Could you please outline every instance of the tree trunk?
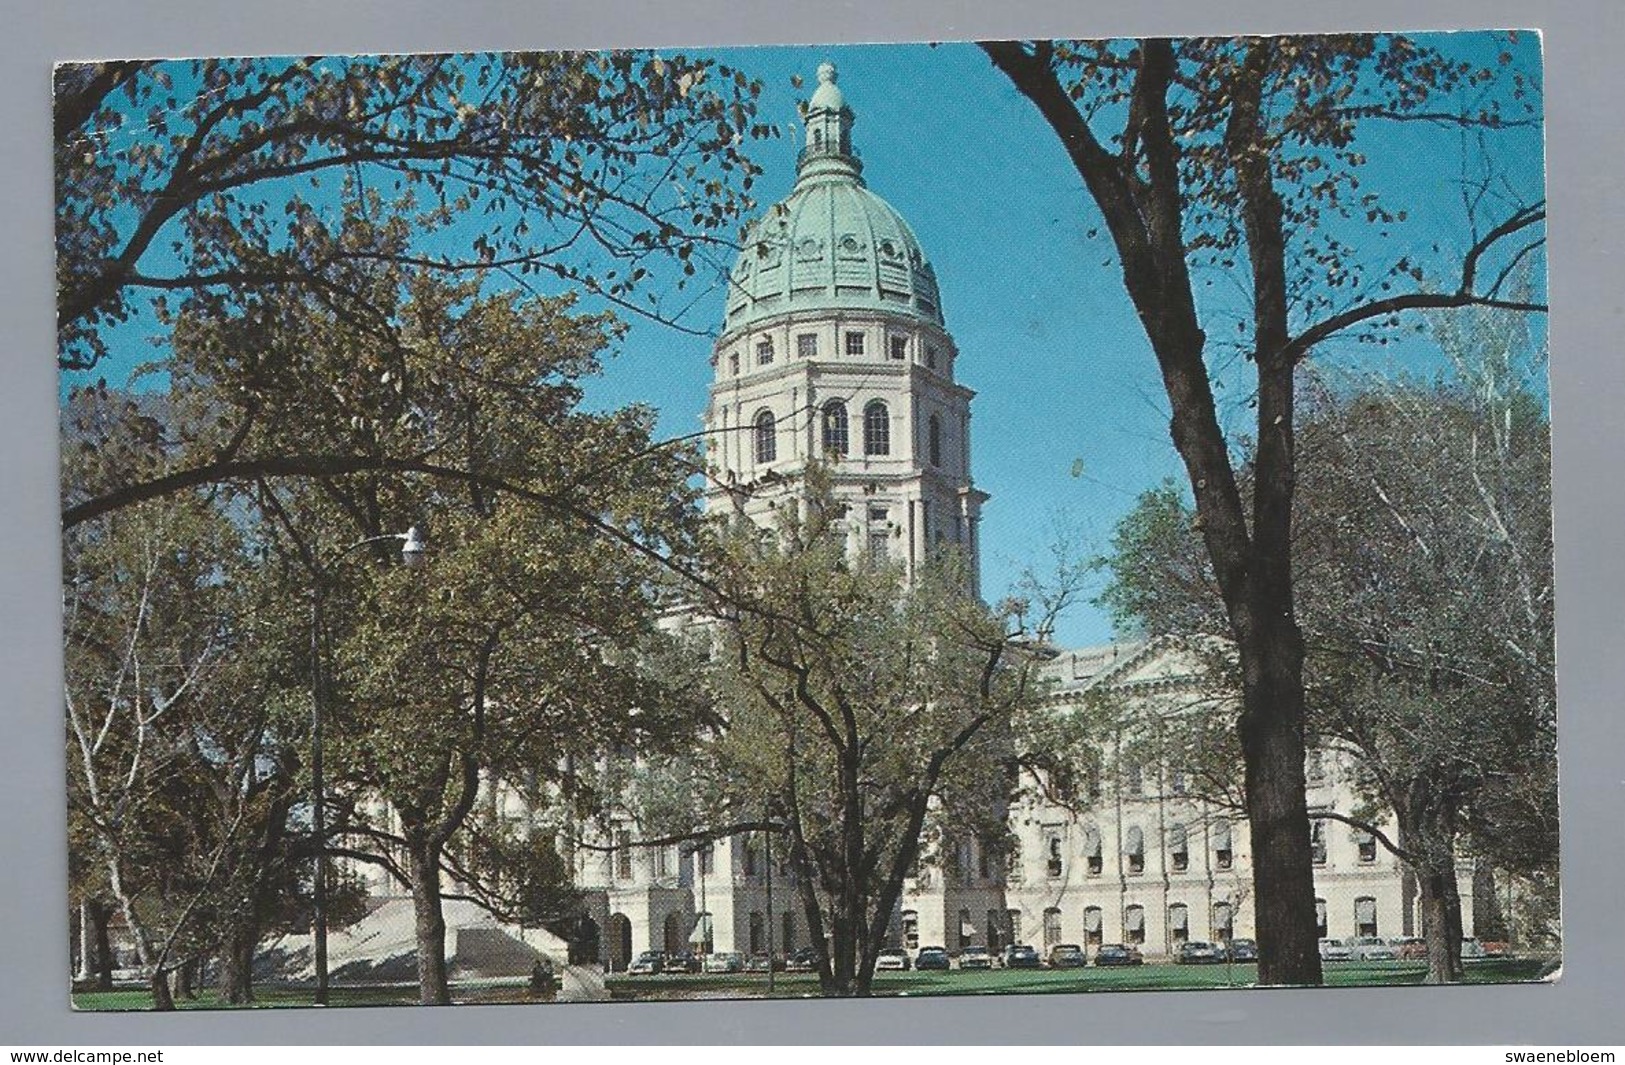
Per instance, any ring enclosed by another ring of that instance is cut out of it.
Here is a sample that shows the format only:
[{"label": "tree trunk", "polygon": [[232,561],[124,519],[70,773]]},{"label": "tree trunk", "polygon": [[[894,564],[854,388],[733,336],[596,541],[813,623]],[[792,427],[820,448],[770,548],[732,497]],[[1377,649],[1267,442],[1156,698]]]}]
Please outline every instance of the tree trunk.
[{"label": "tree trunk", "polygon": [[198,996],[196,989],[196,960],[187,960],[175,968],[174,994],[178,998],[183,998],[189,1000],[196,1000]]},{"label": "tree trunk", "polygon": [[[1302,654],[1294,633],[1279,633],[1263,646],[1243,644],[1241,652],[1244,676],[1243,709],[1238,727],[1245,758],[1246,804],[1251,841],[1255,921],[1259,950],[1260,984],[1317,985],[1323,981],[1319,954],[1304,762]],[[1291,625],[1290,619],[1282,617],[1278,625]]]},{"label": "tree trunk", "polygon": [[1424,982],[1428,984],[1459,983],[1463,975],[1460,948],[1462,936],[1461,904],[1452,862],[1446,862],[1444,868],[1430,868],[1420,872],[1424,934],[1426,938],[1428,969]]},{"label": "tree trunk", "polygon": [[113,954],[110,941],[109,922],[111,907],[99,898],[87,901],[85,911],[91,927],[89,931],[93,954],[92,964],[98,990],[109,991],[113,989]]},{"label": "tree trunk", "polygon": [[254,999],[252,966],[254,950],[257,943],[257,932],[239,923],[230,932],[221,955],[221,991],[227,1002],[237,1005],[252,1003]]},{"label": "tree trunk", "polygon": [[149,979],[149,988],[153,1001],[153,1010],[158,1011],[174,1011],[177,1007],[171,994],[168,971],[161,967],[155,967]]},{"label": "tree trunk", "polygon": [[449,977],[445,951],[445,923],[442,908],[439,865],[440,849],[438,844],[415,840],[409,842],[410,860],[409,872],[413,896],[418,970],[420,986],[420,1005],[450,1005]]}]

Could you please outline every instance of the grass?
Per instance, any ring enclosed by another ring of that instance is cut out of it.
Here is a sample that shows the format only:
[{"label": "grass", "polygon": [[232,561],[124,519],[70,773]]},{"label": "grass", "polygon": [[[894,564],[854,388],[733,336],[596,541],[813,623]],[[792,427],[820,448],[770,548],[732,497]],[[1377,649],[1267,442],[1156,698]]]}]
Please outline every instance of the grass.
[{"label": "grass", "polygon": [[[1255,964],[1185,966],[1168,963],[1121,968],[1057,970],[914,972],[878,972],[873,993],[878,996],[1084,993],[1098,991],[1194,990],[1251,986],[1256,979]],[[638,1000],[675,1000],[697,998],[766,998],[765,975],[612,977],[607,984],[616,997]],[[1332,987],[1420,985],[1425,974],[1425,964],[1401,962],[1333,963],[1326,967],[1326,985]],[[1551,962],[1534,959],[1475,962],[1466,968],[1465,984],[1537,981],[1554,967]],[[778,974],[773,997],[793,998],[817,996],[817,977],[802,974]]]},{"label": "grass", "polygon": [[[878,973],[874,988],[876,996],[1087,993],[1105,991],[1196,990],[1250,986],[1256,978],[1256,965],[1187,966],[1155,964],[1128,968],[1060,970]],[[611,977],[607,984],[614,999],[654,1001],[767,998],[766,977],[761,974]],[[1383,963],[1335,963],[1326,967],[1326,984],[1331,987],[1418,985],[1426,972],[1422,963],[1391,962]],[[1505,959],[1471,963],[1466,969],[1467,984],[1539,981],[1555,969],[1555,961],[1538,959]],[[196,999],[176,1002],[181,1010],[310,1007],[311,988],[299,986],[256,987],[256,1002],[247,1007],[231,1006],[209,990]],[[418,997],[415,985],[334,986],[330,993],[330,1007],[412,1006]],[[540,1001],[523,984],[513,982],[456,985],[452,992],[459,1004],[533,1004]],[[141,1011],[151,1009],[151,996],[144,988],[75,992],[72,1001],[76,1009],[94,1011]],[[807,974],[775,974],[774,998],[811,998],[819,995],[817,978]]]}]

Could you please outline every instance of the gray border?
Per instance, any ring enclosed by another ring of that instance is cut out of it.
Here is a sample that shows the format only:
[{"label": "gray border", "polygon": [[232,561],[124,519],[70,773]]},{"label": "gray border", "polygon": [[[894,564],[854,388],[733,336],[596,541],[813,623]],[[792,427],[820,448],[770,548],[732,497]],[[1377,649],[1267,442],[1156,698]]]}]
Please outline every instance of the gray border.
[{"label": "gray border", "polygon": [[[769,3],[753,8],[723,0],[601,0],[591,5],[499,2],[275,0],[252,6],[192,0],[7,4],[0,125],[7,137],[0,231],[10,235],[0,287],[11,338],[0,428],[3,567],[0,571],[0,671],[12,696],[0,766],[0,1038],[40,1044],[782,1042],[1397,1043],[1625,1043],[1625,928],[1618,902],[1625,879],[1625,834],[1620,828],[1625,737],[1616,694],[1625,688],[1621,602],[1625,602],[1625,568],[1616,549],[1625,509],[1617,481],[1621,438],[1615,412],[1625,407],[1621,271],[1609,254],[1623,246],[1619,207],[1622,10],[1616,0],[1369,0],[1347,7],[1293,0],[1249,0],[1216,6],[1194,0],[1146,0],[1087,13],[1073,0],[1043,2]],[[47,353],[52,350],[48,71],[52,59],[124,56],[945,39],[1047,34],[1110,35],[1452,28],[1532,25],[1546,32],[1552,241],[1553,349],[1567,952],[1564,975],[1556,986],[951,999],[869,1002],[637,1004],[545,1009],[369,1010],[168,1016],[71,1014],[62,976],[66,952],[58,631],[55,438],[56,382]]]}]

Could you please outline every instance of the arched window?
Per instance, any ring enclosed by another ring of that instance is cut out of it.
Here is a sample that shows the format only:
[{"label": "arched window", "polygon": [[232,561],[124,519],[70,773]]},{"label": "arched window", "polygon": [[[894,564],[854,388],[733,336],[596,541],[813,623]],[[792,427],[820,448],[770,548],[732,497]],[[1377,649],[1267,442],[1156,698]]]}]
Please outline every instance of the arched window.
[{"label": "arched window", "polygon": [[1084,834],[1084,855],[1086,859],[1086,866],[1089,876],[1101,875],[1103,868],[1102,841],[1100,833],[1096,827],[1091,825],[1086,828]]},{"label": "arched window", "polygon": [[1168,846],[1171,870],[1178,872],[1186,871],[1189,864],[1189,854],[1187,834],[1184,824],[1176,823],[1170,827],[1168,834]]},{"label": "arched window", "polygon": [[928,419],[928,451],[931,464],[936,467],[941,465],[941,426],[939,417],[933,413]]},{"label": "arched window", "polygon": [[[1084,914],[1084,925],[1086,946],[1100,946],[1103,941],[1103,910],[1097,906],[1085,907]],[[1056,911],[1058,920],[1059,911]]]},{"label": "arched window", "polygon": [[1144,836],[1143,830],[1137,826],[1131,826],[1126,833],[1125,852],[1127,860],[1127,871],[1131,874],[1143,873],[1145,865]]},{"label": "arched window", "polygon": [[1234,918],[1233,908],[1229,902],[1217,902],[1213,908],[1213,939],[1222,942],[1227,942],[1232,938]]},{"label": "arched window", "polygon": [[1145,938],[1144,907],[1135,903],[1125,908],[1123,922],[1125,942],[1131,944],[1144,944]]},{"label": "arched window", "polygon": [[757,414],[754,421],[754,443],[755,461],[759,464],[772,463],[776,458],[776,421],[771,411],[764,409]]},{"label": "arched window", "polygon": [[1229,821],[1221,818],[1214,823],[1212,833],[1215,867],[1220,871],[1232,869],[1234,857],[1231,828]]},{"label": "arched window", "polygon": [[873,400],[864,409],[864,454],[871,456],[884,456],[889,454],[889,414],[886,404],[879,400]]},{"label": "arched window", "polygon": [[1370,937],[1379,935],[1378,930],[1376,898],[1364,896],[1355,899],[1355,914],[1356,934],[1361,937]]},{"label": "arched window", "polygon": [[1060,943],[1062,935],[1062,919],[1061,910],[1056,907],[1051,907],[1044,910],[1043,921],[1043,944],[1046,954],[1052,948]]},{"label": "arched window", "polygon": [[824,454],[831,456],[846,456],[849,451],[849,424],[847,411],[844,402],[837,400],[831,400],[823,406],[822,429],[822,441]]},{"label": "arched window", "polygon": [[1324,898],[1316,898],[1315,905],[1317,932],[1317,937],[1323,939],[1328,937],[1327,903]]},{"label": "arched window", "polygon": [[1169,906],[1168,916],[1171,942],[1176,944],[1186,942],[1189,938],[1189,917],[1187,904],[1175,903]]}]

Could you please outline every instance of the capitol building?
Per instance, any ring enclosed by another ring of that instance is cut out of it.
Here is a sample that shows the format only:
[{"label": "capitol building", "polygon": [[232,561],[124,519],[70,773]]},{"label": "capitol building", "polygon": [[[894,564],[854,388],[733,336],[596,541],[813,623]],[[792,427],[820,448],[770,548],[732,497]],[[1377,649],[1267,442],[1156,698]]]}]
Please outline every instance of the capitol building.
[{"label": "capitol building", "polygon": [[[939,543],[961,551],[975,583],[981,552],[979,518],[990,497],[973,485],[972,391],[955,381],[961,353],[948,329],[932,262],[905,218],[866,185],[853,137],[854,113],[828,63],[807,106],[795,187],[749,228],[730,277],[705,414],[710,512],[740,513],[768,527],[810,461],[829,459],[834,493],[846,509],[850,552],[883,554],[912,575]],[[1124,735],[1103,736],[1081,801],[1051,802],[1041,780],[1024,781],[1008,808],[1009,838],[955,838],[919,864],[891,923],[894,947],[1032,946],[1137,944],[1148,959],[1173,953],[1182,941],[1251,937],[1253,921],[1247,824],[1238,811],[1197,795],[1191,781]],[[571,953],[619,971],[642,950],[786,954],[810,943],[785,866],[767,859],[765,841],[749,833],[705,843],[642,845],[636,819],[611,813],[605,846],[573,850],[570,861],[588,910]],[[1048,664],[1050,712],[1063,715],[1088,700],[1113,699],[1141,729],[1219,698],[1198,658],[1172,639],[1151,639],[1057,653]],[[1369,834],[1318,818],[1312,834],[1322,937],[1419,935],[1415,882],[1402,865]],[[1354,811],[1353,760],[1335,750],[1312,751],[1308,771],[1311,812]],[[1459,876],[1465,932],[1473,934],[1472,876],[1465,866]]]}]

